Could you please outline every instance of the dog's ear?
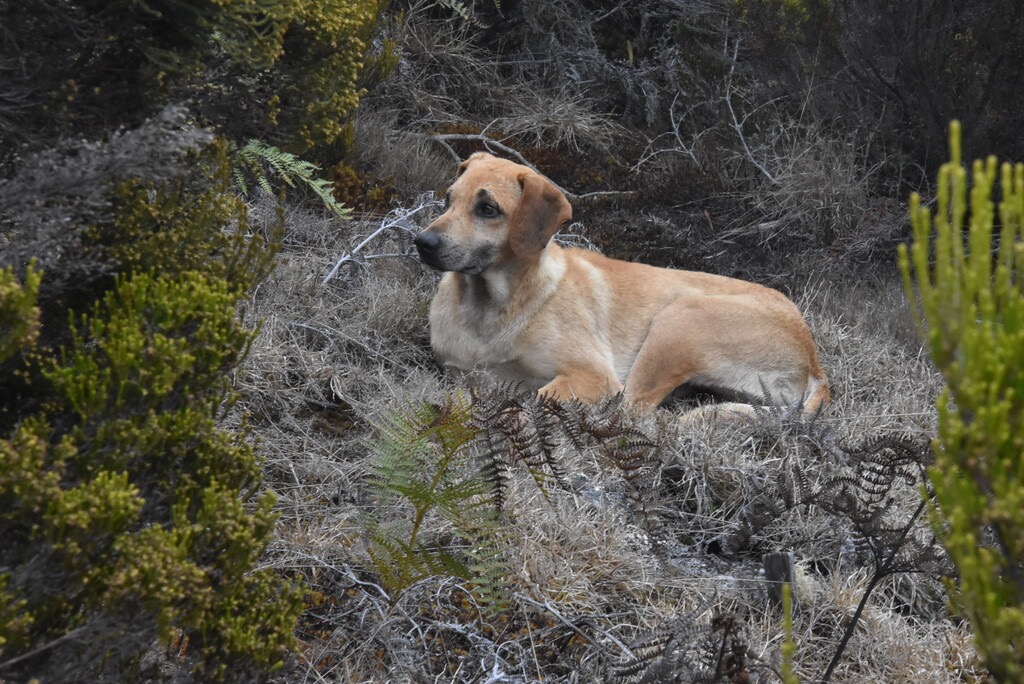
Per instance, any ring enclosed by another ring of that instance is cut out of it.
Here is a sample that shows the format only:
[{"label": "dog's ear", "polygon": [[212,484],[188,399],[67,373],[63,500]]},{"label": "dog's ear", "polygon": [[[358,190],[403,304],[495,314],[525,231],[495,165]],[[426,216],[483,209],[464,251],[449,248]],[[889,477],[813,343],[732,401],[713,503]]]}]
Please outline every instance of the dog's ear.
[{"label": "dog's ear", "polygon": [[563,193],[544,177],[532,172],[519,174],[518,180],[522,190],[521,199],[511,218],[509,237],[510,245],[515,255],[524,256],[539,252],[544,248],[562,224],[570,220],[572,216],[572,208]]}]

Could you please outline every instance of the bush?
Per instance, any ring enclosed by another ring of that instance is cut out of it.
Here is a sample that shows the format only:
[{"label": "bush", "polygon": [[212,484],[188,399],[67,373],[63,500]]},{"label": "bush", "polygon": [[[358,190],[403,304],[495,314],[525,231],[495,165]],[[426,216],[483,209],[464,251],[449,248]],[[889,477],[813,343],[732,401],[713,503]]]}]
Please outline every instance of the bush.
[{"label": "bush", "polygon": [[[238,363],[251,337],[234,317],[238,293],[223,278],[190,271],[159,276],[143,273],[119,278],[113,290],[72,328],[70,342],[62,347],[59,360],[38,353],[17,372],[39,371],[29,386],[45,393],[44,409],[25,417],[0,445],[0,533],[6,541],[0,556],[0,604],[7,619],[0,624],[0,656],[13,662],[28,652],[39,654],[26,662],[60,679],[72,669],[137,667],[154,640],[187,635],[193,645],[188,655],[205,676],[219,678],[281,665],[300,606],[296,592],[268,571],[251,571],[274,531],[273,496],[259,494],[261,467],[244,434],[227,433],[216,425],[231,400],[228,371]],[[38,279],[31,270],[24,288],[5,287],[1,310],[27,310]],[[22,335],[22,351],[31,341],[31,335]]]},{"label": "bush", "polygon": [[296,594],[267,572],[249,572],[266,545],[273,525],[272,496],[258,496],[252,513],[238,499],[254,497],[261,478],[258,459],[242,437],[219,430],[216,424],[228,386],[223,370],[235,364],[249,337],[234,319],[235,299],[223,281],[186,273],[175,279],[145,275],[123,280],[81,324],[59,361],[43,362],[43,374],[54,386],[51,411],[22,423],[9,440],[0,441],[0,528],[6,541],[2,566],[16,570],[3,576],[3,600],[12,614],[1,628],[3,656],[11,656],[67,634],[69,629],[95,634],[107,620],[124,626],[113,646],[103,637],[86,658],[117,650],[125,659],[145,651],[155,636],[168,641],[181,628],[196,642],[196,660],[209,675],[224,675],[231,667],[280,665],[297,612]]},{"label": "bush", "polygon": [[[938,200],[934,215],[916,195],[910,199],[914,238],[912,249],[901,248],[901,262],[909,295],[914,284],[920,296],[918,312],[928,324],[927,337],[934,361],[942,371],[948,387],[938,400],[939,436],[935,443],[936,462],[929,472],[937,497],[936,528],[957,567],[959,581],[953,590],[954,602],[970,621],[989,670],[1000,682],[1024,681],[1024,655],[1019,642],[1024,626],[1024,502],[1021,451],[1024,428],[1024,250],[1024,164],[998,166],[994,157],[973,163],[973,187],[968,190],[967,172],[961,165],[959,124],[953,123],[950,133],[951,161],[940,169]],[[991,196],[998,178],[1001,198],[997,209]]]},{"label": "bush", "polygon": [[236,140],[259,138],[285,143],[299,151],[336,141],[345,129],[345,115],[354,109],[362,92],[359,81],[378,11],[379,0],[293,0],[225,0],[221,2],[149,2],[79,0],[63,3],[33,0],[4,4],[0,16],[6,35],[20,37],[5,43],[11,50],[0,61],[5,80],[0,99],[0,129],[15,139],[35,144],[54,140],[59,136],[105,132],[113,121],[134,127],[169,103],[190,100],[197,120]]},{"label": "bush", "polygon": [[375,60],[365,57],[379,7],[377,0],[314,2],[306,0],[108,2],[0,3],[5,52],[0,58],[0,138],[14,143],[0,148],[0,506],[0,679],[62,681],[138,681],[170,675],[208,680],[257,681],[286,662],[302,601],[292,583],[257,565],[275,533],[274,497],[263,489],[261,465],[247,431],[222,428],[235,400],[231,377],[255,335],[236,316],[240,299],[270,273],[278,245],[279,225],[249,225],[249,208],[232,183],[254,175],[268,186],[266,163],[286,186],[298,180],[329,202],[329,187],[313,178],[314,167],[280,148],[300,151],[341,141],[365,83],[386,73],[391,63],[386,45]]},{"label": "bush", "polygon": [[226,146],[190,132],[176,113],[101,143],[45,152],[23,160],[25,172],[4,188],[7,247],[0,262],[0,321],[15,321],[0,340],[0,514],[0,659],[2,676],[39,675],[57,681],[81,678],[153,676],[160,663],[149,656],[156,642],[176,642],[183,662],[207,679],[255,678],[283,664],[301,605],[295,589],[276,575],[254,568],[274,534],[273,496],[262,493],[262,469],[245,432],[229,432],[218,426],[233,401],[230,373],[245,356],[253,334],[236,319],[238,299],[269,272],[276,249],[272,234],[250,228],[245,205],[231,191]]}]

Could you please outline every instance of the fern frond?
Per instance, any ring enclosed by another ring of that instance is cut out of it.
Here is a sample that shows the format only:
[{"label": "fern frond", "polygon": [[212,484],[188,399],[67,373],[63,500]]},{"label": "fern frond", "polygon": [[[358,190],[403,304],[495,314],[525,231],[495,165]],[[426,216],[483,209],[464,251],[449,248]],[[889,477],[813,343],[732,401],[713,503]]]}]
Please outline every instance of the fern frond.
[{"label": "fern frond", "polygon": [[462,19],[467,22],[471,21],[472,14],[471,16],[470,6],[460,0],[435,0],[436,4],[439,6],[448,8]]},{"label": "fern frond", "polygon": [[499,432],[485,430],[481,432],[479,459],[479,468],[483,480],[489,488],[495,508],[499,511],[503,509],[509,474],[509,464],[506,458],[505,441]]},{"label": "fern frond", "polygon": [[[449,575],[472,583],[481,605],[495,605],[494,598],[502,593],[501,580],[506,575],[498,508],[494,506],[493,479],[481,476],[475,466],[471,447],[478,441],[479,429],[473,424],[470,404],[459,394],[439,404],[423,402],[381,419],[370,447],[377,456],[366,482],[378,501],[378,509],[365,518],[370,540],[370,558],[382,582],[396,600],[412,585],[431,575]],[[446,532],[443,540],[427,535],[443,521]]]},{"label": "fern frond", "polygon": [[308,189],[337,217],[341,219],[347,218],[351,212],[333,197],[333,183],[316,175],[321,169],[311,162],[301,159],[295,155],[258,140],[250,139],[245,145],[237,150],[235,163],[232,175],[242,194],[248,195],[249,186],[245,179],[246,174],[253,176],[259,188],[268,194],[275,195],[270,176],[292,188],[300,185]]},{"label": "fern frond", "polygon": [[700,619],[708,607],[705,602],[695,610],[647,633],[633,641],[630,646],[631,657],[613,667],[612,674],[616,680],[635,682],[681,681],[699,683],[752,681],[756,671],[766,675],[769,668],[758,661],[747,646],[742,622],[734,615],[729,613],[716,614],[709,620]]}]

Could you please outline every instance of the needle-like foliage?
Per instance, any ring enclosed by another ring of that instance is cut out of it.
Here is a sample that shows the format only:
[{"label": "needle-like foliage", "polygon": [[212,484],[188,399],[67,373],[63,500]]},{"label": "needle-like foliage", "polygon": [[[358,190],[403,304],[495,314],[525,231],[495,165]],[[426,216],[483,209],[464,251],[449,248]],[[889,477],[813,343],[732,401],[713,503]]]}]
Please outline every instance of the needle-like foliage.
[{"label": "needle-like foliage", "polygon": [[955,121],[950,128],[951,161],[940,170],[937,203],[933,214],[915,194],[910,201],[915,243],[899,250],[907,294],[917,296],[916,312],[921,319],[934,361],[948,385],[938,400],[939,435],[935,443],[935,465],[928,471],[938,504],[934,512],[935,526],[957,568],[958,582],[950,587],[956,605],[971,622],[988,666],[998,681],[1024,681],[1024,655],[1019,642],[1024,627],[1024,487],[1024,271],[1024,164],[999,166],[994,157],[974,162],[970,177],[961,162],[959,125]]}]

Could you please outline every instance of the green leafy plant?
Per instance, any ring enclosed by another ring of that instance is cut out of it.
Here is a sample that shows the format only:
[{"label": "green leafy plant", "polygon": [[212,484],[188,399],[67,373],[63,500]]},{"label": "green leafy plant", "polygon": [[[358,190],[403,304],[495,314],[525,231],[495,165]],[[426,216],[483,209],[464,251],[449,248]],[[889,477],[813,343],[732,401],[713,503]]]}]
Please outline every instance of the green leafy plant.
[{"label": "green leafy plant", "polygon": [[[480,597],[493,602],[499,595],[497,583],[504,571],[500,561],[500,542],[499,511],[495,504],[494,491],[476,469],[470,448],[480,432],[473,424],[469,404],[460,396],[454,396],[441,405],[424,403],[393,415],[377,427],[378,439],[371,445],[377,457],[368,481],[377,496],[377,511],[366,520],[370,538],[370,556],[385,588],[396,597],[416,581],[435,574],[447,574],[475,583]],[[444,524],[454,540],[443,542],[437,536],[438,522]],[[383,512],[395,508],[406,511],[404,516]]]},{"label": "green leafy plant", "polygon": [[[238,294],[253,287],[270,273],[277,250],[281,226],[275,226],[262,235],[250,229],[247,206],[233,191],[230,179],[231,166],[225,142],[219,141],[188,158],[196,170],[162,182],[126,179],[112,188],[113,214],[95,222],[86,232],[85,250],[96,254],[97,261],[113,262],[117,273],[198,271],[221,278]],[[211,226],[220,226],[221,230],[211,230]]]},{"label": "green leafy plant", "polygon": [[[0,606],[6,618],[0,626],[0,667],[39,663],[52,651],[61,652],[61,659],[92,671],[104,667],[136,667],[154,637],[166,642],[181,634],[189,635],[193,667],[211,679],[231,679],[245,672],[271,670],[281,665],[300,606],[298,593],[269,571],[252,571],[274,531],[273,496],[257,493],[261,479],[259,462],[242,435],[225,432],[216,425],[231,395],[225,371],[237,363],[251,338],[234,317],[235,296],[225,282],[190,272],[171,277],[142,274],[124,279],[75,326],[60,359],[42,360],[42,374],[53,388],[47,411],[22,422],[8,439],[0,440],[0,532],[5,540],[1,567],[17,570],[0,573]],[[77,649],[68,635],[96,639],[99,643]]]},{"label": "green leafy plant", "polygon": [[[274,232],[250,231],[245,204],[231,192],[225,145],[178,133],[165,121],[126,135],[141,143],[132,147],[120,139],[83,147],[74,166],[58,154],[35,160],[51,173],[23,179],[23,190],[36,187],[46,209],[34,212],[31,196],[9,204],[11,255],[39,256],[47,266],[45,277],[36,266],[0,268],[0,321],[4,321],[0,367],[0,561],[0,678],[113,679],[161,677],[159,659],[147,658],[157,644],[176,643],[180,669],[206,680],[259,679],[285,662],[302,601],[290,582],[257,565],[275,530],[274,497],[261,492],[262,469],[246,430],[226,431],[221,425],[234,400],[230,374],[247,353],[253,334],[235,315],[239,298],[270,271],[276,249]],[[163,139],[179,147],[150,162],[144,157]],[[96,182],[87,185],[58,183],[78,169]],[[124,177],[107,171],[119,167],[131,172]]]},{"label": "green leafy plant", "polygon": [[899,249],[906,288],[936,364],[948,385],[938,400],[939,434],[934,444],[935,464],[928,471],[938,504],[934,512],[935,527],[957,568],[958,581],[949,585],[955,605],[970,621],[989,670],[998,681],[1024,681],[1024,654],[1018,641],[1024,632],[1024,515],[1024,462],[1021,458],[1024,431],[1024,165],[998,164],[994,157],[974,162],[970,178],[961,163],[959,123],[950,125],[951,160],[940,169],[935,211],[926,208],[917,195],[911,197],[912,246]]},{"label": "green leafy plant", "polygon": [[368,58],[370,41],[382,3],[378,0],[223,0],[205,3],[185,2],[144,3],[116,0],[105,4],[100,13],[89,2],[73,1],[57,5],[31,0],[18,12],[4,12],[4,24],[9,34],[36,38],[11,44],[11,63],[35,64],[33,74],[10,72],[11,88],[23,94],[26,104],[12,112],[17,123],[16,137],[34,140],[72,131],[104,132],[105,127],[136,121],[139,113],[150,114],[168,103],[189,99],[197,122],[233,139],[270,136],[297,152],[338,141],[345,134],[348,114],[354,110],[367,85],[361,82],[365,64],[372,61],[378,80],[395,62],[384,45],[384,58]]},{"label": "green leafy plant", "polygon": [[624,424],[617,399],[597,408],[577,402],[559,403],[505,386],[482,396],[451,395],[442,405],[424,403],[395,414],[377,427],[378,439],[371,445],[376,457],[369,481],[378,505],[366,521],[370,539],[370,557],[382,582],[395,598],[417,581],[434,574],[448,574],[471,582],[482,605],[500,607],[506,569],[503,563],[505,494],[513,468],[523,467],[543,493],[552,482],[567,486],[556,450],[567,441],[582,449],[586,443],[602,446],[611,464],[620,470],[645,522],[652,523],[638,493],[657,445],[646,434]]},{"label": "green leafy plant", "polygon": [[794,672],[794,665],[793,661],[797,650],[797,644],[793,632],[793,613],[792,584],[787,582],[782,587],[783,626],[784,640],[780,649],[782,658],[781,677],[783,684],[799,684],[799,679]]},{"label": "green leafy plant", "polygon": [[233,179],[244,195],[250,194],[250,184],[247,177],[253,178],[257,186],[269,195],[276,195],[271,179],[278,179],[292,189],[298,185],[313,193],[336,217],[343,219],[350,215],[351,211],[336,200],[333,194],[333,183],[326,179],[317,177],[316,173],[321,168],[292,154],[258,140],[253,139],[237,150],[236,161],[233,171]]},{"label": "green leafy plant", "polygon": [[0,269],[0,363],[2,363],[21,349],[30,345],[34,342],[38,334],[39,317],[40,313],[36,303],[42,273],[36,270],[33,261],[26,270],[24,283],[20,283],[11,269]]}]

